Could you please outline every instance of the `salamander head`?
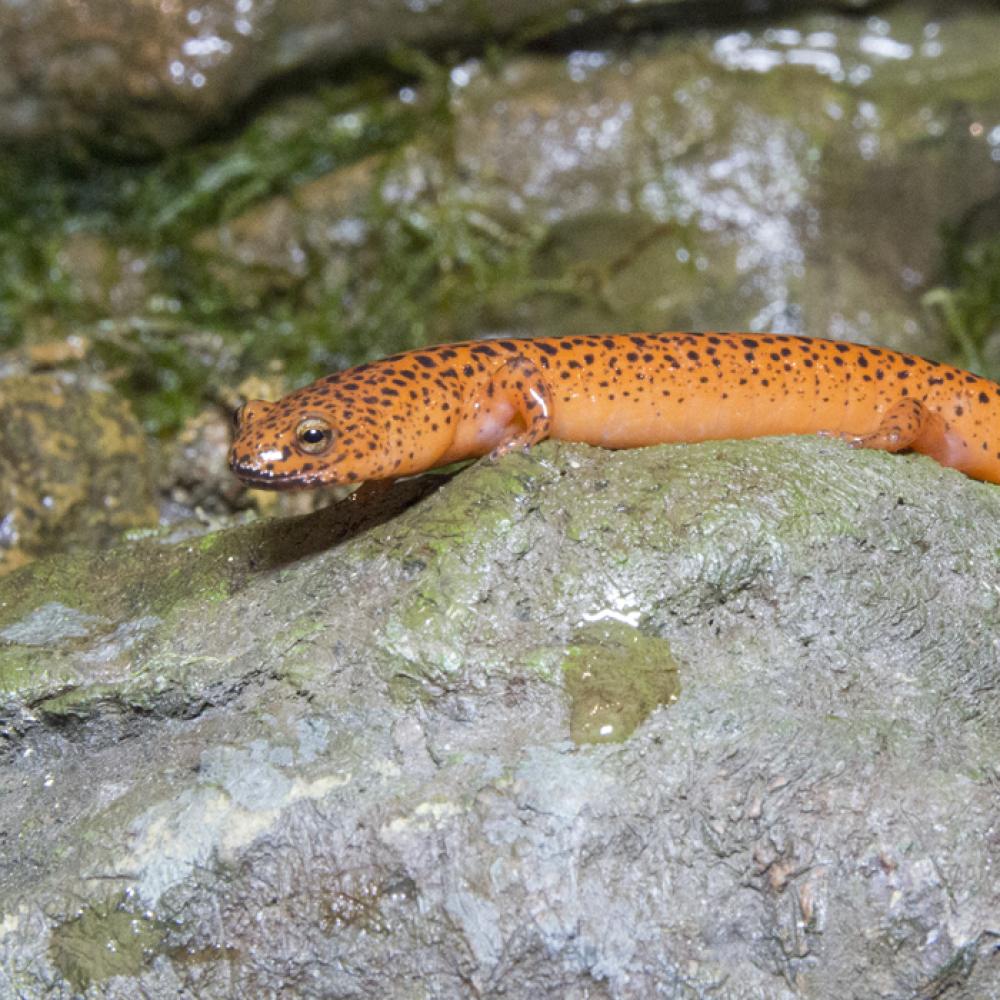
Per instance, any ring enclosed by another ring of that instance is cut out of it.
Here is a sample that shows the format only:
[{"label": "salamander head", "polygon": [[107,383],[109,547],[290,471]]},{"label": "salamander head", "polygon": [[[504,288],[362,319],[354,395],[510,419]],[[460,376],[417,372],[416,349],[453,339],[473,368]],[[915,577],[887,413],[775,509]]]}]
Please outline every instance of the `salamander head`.
[{"label": "salamander head", "polygon": [[308,396],[297,398],[307,390],[301,390],[275,403],[257,400],[246,403],[234,415],[235,434],[229,454],[230,469],[241,480],[254,488],[271,489],[297,489],[326,484],[358,482],[368,478],[377,478],[382,469],[375,459],[377,450],[370,442],[362,443],[362,437],[374,437],[369,430],[367,435],[360,432],[357,423],[344,428],[327,407],[303,405],[317,402]]}]

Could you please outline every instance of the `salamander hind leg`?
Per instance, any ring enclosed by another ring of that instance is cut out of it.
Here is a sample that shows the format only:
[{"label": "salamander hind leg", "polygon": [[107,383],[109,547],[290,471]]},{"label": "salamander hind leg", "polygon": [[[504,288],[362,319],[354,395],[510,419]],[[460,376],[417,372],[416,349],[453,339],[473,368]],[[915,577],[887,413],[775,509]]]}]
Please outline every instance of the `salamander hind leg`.
[{"label": "salamander hind leg", "polygon": [[933,458],[942,464],[960,468],[966,449],[964,443],[958,435],[950,429],[941,414],[913,398],[902,398],[893,404],[883,413],[878,427],[872,432],[860,435],[844,434],[838,435],[853,446],[895,452],[910,449]]},{"label": "salamander hind leg", "polygon": [[511,423],[509,433],[490,451],[489,458],[494,461],[515,449],[526,449],[548,437],[551,431],[552,394],[540,370],[529,359],[517,355],[494,372],[486,391],[488,397],[503,400],[513,407],[515,420]]},{"label": "salamander hind leg", "polygon": [[912,398],[903,398],[891,405],[882,415],[878,427],[870,433],[859,435],[846,433],[840,436],[853,446],[895,452],[912,448],[924,429],[924,425],[933,414],[923,406],[921,402]]}]

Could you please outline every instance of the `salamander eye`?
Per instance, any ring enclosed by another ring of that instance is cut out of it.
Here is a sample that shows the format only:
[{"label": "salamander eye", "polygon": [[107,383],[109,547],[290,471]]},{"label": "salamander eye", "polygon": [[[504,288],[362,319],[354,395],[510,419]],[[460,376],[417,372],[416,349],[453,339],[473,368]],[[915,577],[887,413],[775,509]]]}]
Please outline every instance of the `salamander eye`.
[{"label": "salamander eye", "polygon": [[305,452],[315,455],[322,454],[328,450],[332,444],[334,435],[332,427],[325,420],[315,417],[309,417],[300,422],[295,431],[296,440],[300,449]]}]

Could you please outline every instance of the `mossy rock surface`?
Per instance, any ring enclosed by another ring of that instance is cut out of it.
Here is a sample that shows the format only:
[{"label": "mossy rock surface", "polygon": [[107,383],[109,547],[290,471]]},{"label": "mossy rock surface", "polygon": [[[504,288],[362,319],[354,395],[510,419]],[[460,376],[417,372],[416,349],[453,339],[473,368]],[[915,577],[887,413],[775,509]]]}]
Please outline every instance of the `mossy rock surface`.
[{"label": "mossy rock surface", "polygon": [[[663,447],[620,453],[553,443],[454,475],[404,483],[375,510],[348,502],[297,520],[264,522],[194,539],[147,538],[103,555],[47,559],[0,581],[0,674],[4,757],[0,787],[0,992],[22,997],[347,996],[699,996],[734,998],[987,997],[1000,990],[995,948],[1000,893],[991,869],[991,832],[1000,820],[998,675],[1000,491],[919,458],[853,451],[832,440],[779,439]],[[565,670],[582,656],[599,665],[602,640],[613,671],[660,661],[680,682],[676,701],[624,683],[617,693],[633,710],[621,742],[573,741],[573,698]]]}]

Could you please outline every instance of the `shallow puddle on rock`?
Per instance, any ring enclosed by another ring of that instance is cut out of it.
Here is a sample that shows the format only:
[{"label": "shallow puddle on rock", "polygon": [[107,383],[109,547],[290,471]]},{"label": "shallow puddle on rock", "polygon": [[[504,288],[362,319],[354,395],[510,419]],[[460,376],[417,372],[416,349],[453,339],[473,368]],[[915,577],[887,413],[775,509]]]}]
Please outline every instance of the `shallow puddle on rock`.
[{"label": "shallow puddle on rock", "polygon": [[140,911],[123,896],[106,904],[86,908],[77,916],[54,928],[51,939],[50,956],[55,966],[76,991],[82,992],[115,976],[136,976],[155,956],[165,934],[164,926],[151,915]]},{"label": "shallow puddle on rock", "polygon": [[635,628],[620,622],[599,622],[580,627],[562,665],[565,687],[569,697],[570,735],[576,744],[619,742],[625,741],[655,708],[675,702],[681,693],[677,666],[666,640],[645,635]]}]

